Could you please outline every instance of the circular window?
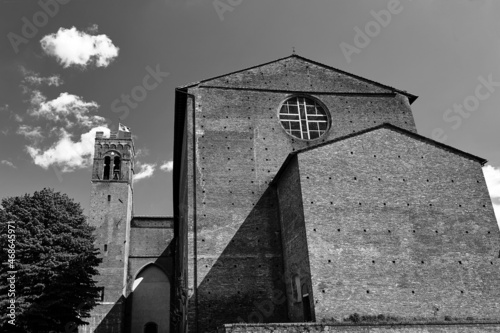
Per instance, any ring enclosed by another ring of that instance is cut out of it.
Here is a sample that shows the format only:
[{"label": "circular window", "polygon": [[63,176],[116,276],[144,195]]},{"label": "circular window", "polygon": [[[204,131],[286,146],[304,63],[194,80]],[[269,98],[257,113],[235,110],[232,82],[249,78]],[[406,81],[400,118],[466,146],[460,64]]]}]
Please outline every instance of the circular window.
[{"label": "circular window", "polygon": [[282,126],[288,134],[300,139],[307,140],[313,140],[318,138],[326,132],[328,128],[328,118],[327,113],[323,107],[317,102],[312,99],[304,97],[293,97],[284,102],[279,111],[279,118]]}]

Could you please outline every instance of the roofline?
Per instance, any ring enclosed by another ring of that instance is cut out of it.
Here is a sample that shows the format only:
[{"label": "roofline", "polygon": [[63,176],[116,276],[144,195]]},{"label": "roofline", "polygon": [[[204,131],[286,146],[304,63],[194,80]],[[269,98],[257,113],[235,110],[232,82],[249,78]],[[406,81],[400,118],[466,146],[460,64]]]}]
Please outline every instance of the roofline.
[{"label": "roofline", "polygon": [[394,88],[359,76],[315,61],[309,59],[295,54],[272,61],[235,71],[225,74],[216,76],[182,86],[177,88],[191,88],[199,85],[203,83],[217,79],[223,77],[231,75],[250,70],[256,68],[264,66],[287,59],[295,57],[302,60],[324,68],[338,72],[366,82],[372,84],[376,85],[383,88],[388,89],[408,97],[409,102],[410,106],[418,97],[405,91]]},{"label": "roofline", "polygon": [[287,59],[293,56],[293,55],[271,61],[261,64],[253,66],[243,69],[235,71],[225,74],[209,78],[182,86],[178,87],[179,88],[190,88],[198,85],[202,83],[214,80],[222,77],[231,75],[236,74],[241,72],[268,65],[277,62]]},{"label": "roofline", "polygon": [[293,94],[302,93],[309,95],[317,95],[340,96],[347,96],[370,97],[388,97],[393,98],[398,94],[395,92],[378,93],[360,92],[339,92],[317,91],[307,91],[307,92],[295,90],[279,89],[254,88],[236,87],[213,86],[209,85],[198,85],[197,88],[212,89],[228,90],[247,91],[262,92],[281,93]]},{"label": "roofline", "polygon": [[383,128],[389,129],[411,137],[414,139],[427,143],[450,152],[475,161],[480,163],[482,167],[487,163],[486,159],[471,154],[439,142],[416,133],[412,132],[389,123],[385,123],[350,134],[324,142],[314,146],[308,147],[289,153],[276,175],[270,183],[269,186],[275,185],[279,180],[282,174],[286,169],[290,161],[296,156],[301,153],[335,143],[358,136]]}]

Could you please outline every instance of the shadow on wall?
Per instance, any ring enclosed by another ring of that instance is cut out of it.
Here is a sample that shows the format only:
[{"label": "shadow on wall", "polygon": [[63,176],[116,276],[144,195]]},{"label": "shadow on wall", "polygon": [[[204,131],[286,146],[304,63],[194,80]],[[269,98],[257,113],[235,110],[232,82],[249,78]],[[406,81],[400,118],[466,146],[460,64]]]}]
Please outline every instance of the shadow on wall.
[{"label": "shadow on wall", "polygon": [[[288,322],[285,282],[283,280],[283,264],[280,229],[278,217],[278,208],[273,190],[268,188],[251,211],[215,262],[205,257],[197,259],[199,273],[207,272],[197,290],[198,295],[197,318],[193,318],[196,304],[195,295],[191,296],[189,300],[189,308],[191,319],[190,332],[196,331],[196,326],[193,321],[198,321],[197,332],[215,331],[217,327],[226,323],[249,322],[257,323]],[[215,252],[215,240],[205,239],[198,230],[198,255]]]},{"label": "shadow on wall", "polygon": [[123,323],[119,323],[123,315],[124,309],[124,304],[126,304],[126,298],[123,296],[115,302],[112,308],[103,319],[93,332],[98,333],[107,333],[113,330],[114,328],[119,327],[122,332],[123,330]]}]

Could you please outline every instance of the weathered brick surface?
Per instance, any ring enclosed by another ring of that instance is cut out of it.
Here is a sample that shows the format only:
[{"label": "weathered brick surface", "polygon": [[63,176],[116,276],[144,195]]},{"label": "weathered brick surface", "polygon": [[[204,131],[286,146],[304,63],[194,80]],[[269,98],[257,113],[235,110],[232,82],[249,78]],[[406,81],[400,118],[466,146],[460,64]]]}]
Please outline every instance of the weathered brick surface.
[{"label": "weathered brick surface", "polygon": [[139,219],[133,218],[130,234],[130,251],[128,259],[128,274],[127,295],[130,294],[133,283],[135,278],[146,265],[153,263],[161,267],[166,273],[172,285],[174,280],[173,254],[174,254],[173,244],[174,236],[174,223],[173,218],[152,218],[142,217]]},{"label": "weathered brick surface", "polygon": [[307,91],[346,93],[389,93],[393,91],[383,86],[362,78],[352,76],[337,70],[325,69],[325,67],[320,65],[305,61],[299,57],[290,57],[280,61],[271,63],[253,68],[244,71],[203,82],[204,85],[223,87],[230,87],[248,89],[257,89]]},{"label": "weathered brick surface", "polygon": [[[287,290],[287,296],[288,316],[291,321],[299,322],[304,321],[304,315],[302,299],[302,291],[301,286],[305,284],[308,290],[312,292],[311,276],[306,231],[304,221],[304,213],[302,199],[299,170],[297,157],[294,157],[281,177],[277,186],[277,199],[279,203],[280,220],[282,236],[284,267],[284,274]],[[297,276],[300,280],[300,286],[296,286],[295,277]],[[314,309],[311,296],[311,309]]]},{"label": "weathered brick surface", "polygon": [[351,333],[491,333],[500,331],[500,324],[496,323],[466,324],[418,324],[396,325],[336,325],[314,324],[303,323],[299,324],[275,324],[247,325],[241,324],[227,325],[218,332],[231,333],[285,333],[320,332]]},{"label": "weathered brick surface", "polygon": [[[104,304],[95,308],[92,313],[92,324],[83,329],[93,331],[96,327],[102,330],[118,332],[122,329],[122,320],[124,308],[120,304],[112,305],[123,299],[124,280],[127,269],[128,241],[130,231],[129,222],[131,217],[132,197],[132,191],[130,185],[125,182],[114,182],[96,181],[92,183],[89,218],[89,223],[96,227],[96,239],[95,246],[100,250],[103,261],[98,270],[100,274],[96,279],[98,286],[104,286]],[[107,251],[103,250],[106,244]],[[107,200],[110,194],[110,201]]]},{"label": "weathered brick surface", "polygon": [[[188,238],[190,306],[189,330],[206,331],[221,323],[253,320],[256,304],[271,302],[276,306],[269,316],[263,316],[262,321],[289,321],[286,305],[277,305],[271,292],[286,293],[283,277],[281,239],[277,207],[271,194],[265,192],[269,184],[290,152],[386,122],[390,122],[411,131],[416,131],[407,98],[386,88],[336,72],[326,70],[296,58],[290,58],[281,62],[204,83],[187,89],[196,99],[194,128],[192,107],[187,104],[187,199],[179,205],[188,207]],[[330,110],[331,129],[323,138],[310,142],[294,139],[285,133],[277,118],[279,106],[288,97],[309,92]]]},{"label": "weathered brick surface", "polygon": [[500,320],[500,258],[500,235],[482,172],[480,163],[387,128],[380,129],[298,154],[304,214],[317,320],[334,318],[338,320],[354,313],[373,315],[382,314],[405,318],[422,317],[443,319],[447,317]]}]

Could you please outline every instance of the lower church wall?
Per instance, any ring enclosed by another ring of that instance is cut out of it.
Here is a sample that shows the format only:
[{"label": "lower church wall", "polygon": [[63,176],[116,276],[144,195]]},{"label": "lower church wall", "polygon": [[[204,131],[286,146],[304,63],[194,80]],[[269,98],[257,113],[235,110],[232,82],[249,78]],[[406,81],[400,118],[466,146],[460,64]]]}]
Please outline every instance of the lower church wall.
[{"label": "lower church wall", "polygon": [[307,332],[311,333],[318,332],[351,333],[491,333],[500,331],[500,323],[462,323],[418,324],[370,325],[334,325],[311,323],[292,323],[288,324],[229,324],[219,329],[220,333],[288,333],[296,333]]},{"label": "lower church wall", "polygon": [[[92,317],[83,319],[89,323],[87,325],[78,326],[78,333],[122,333],[124,328],[122,319],[125,311],[124,302],[123,298],[114,303],[115,302],[109,302],[109,304],[98,304],[92,311]],[[74,326],[71,322],[66,325],[66,332],[75,332]]]}]

